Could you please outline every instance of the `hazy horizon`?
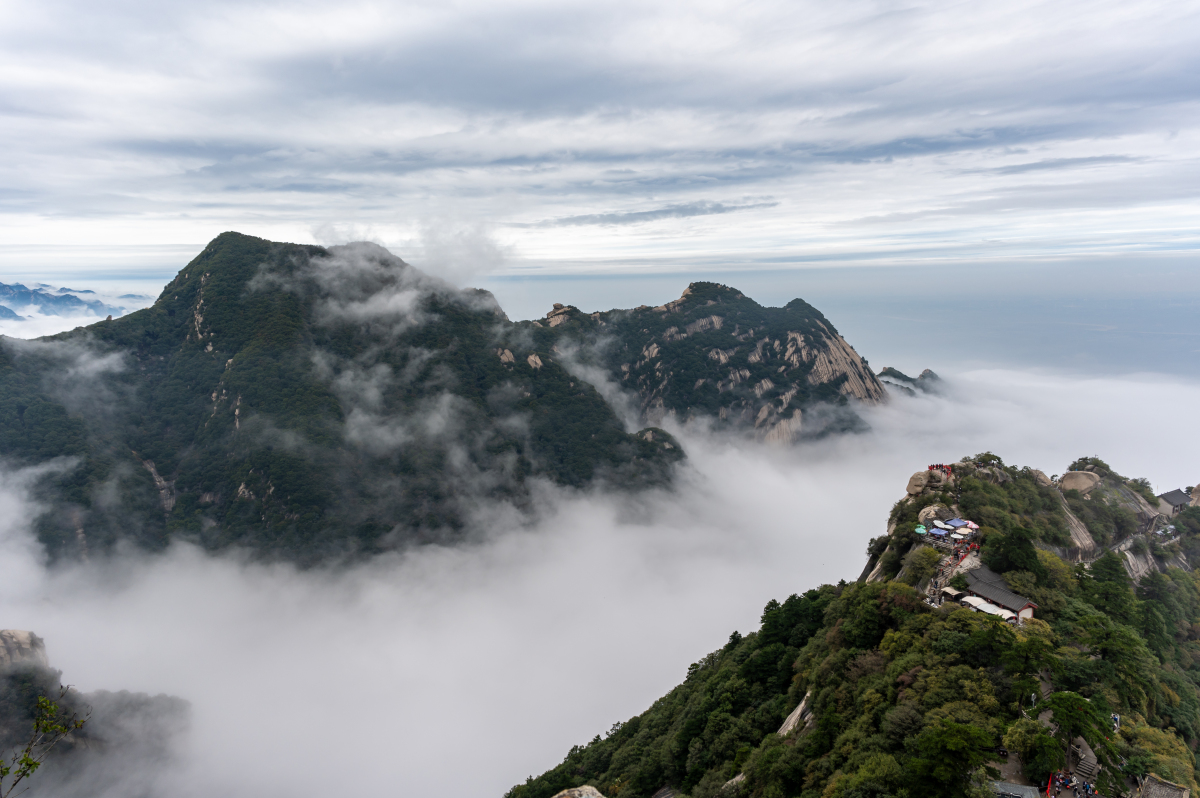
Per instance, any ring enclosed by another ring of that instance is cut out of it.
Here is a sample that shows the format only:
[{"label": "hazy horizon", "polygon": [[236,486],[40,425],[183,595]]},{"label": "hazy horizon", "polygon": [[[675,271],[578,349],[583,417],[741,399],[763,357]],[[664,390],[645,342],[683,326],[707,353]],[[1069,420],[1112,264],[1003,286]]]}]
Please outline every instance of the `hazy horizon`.
[{"label": "hazy horizon", "polygon": [[[463,285],[491,290],[512,320],[542,318],[556,302],[575,305],[588,312],[659,304],[677,298],[691,281],[714,281],[733,286],[765,306],[780,306],[800,297],[824,313],[876,371],[887,365],[906,371],[999,368],[1060,370],[1069,373],[1114,375],[1152,373],[1200,379],[1200,269],[1193,268],[1189,255],[1162,255],[1045,262],[1035,259],[974,263],[787,267],[771,269],[721,269],[700,261],[692,271],[685,262],[667,270],[614,274],[527,274],[502,263],[492,269],[484,262],[465,272],[440,269],[437,261],[412,260],[413,265]],[[137,278],[108,271],[49,273],[71,287],[97,289],[105,300],[137,307],[144,303],[114,299],[129,290],[154,298],[199,249],[176,267]],[[0,321],[0,334],[25,338],[63,331],[98,319],[52,317],[24,323]],[[31,275],[0,276],[0,282],[17,283]]]}]

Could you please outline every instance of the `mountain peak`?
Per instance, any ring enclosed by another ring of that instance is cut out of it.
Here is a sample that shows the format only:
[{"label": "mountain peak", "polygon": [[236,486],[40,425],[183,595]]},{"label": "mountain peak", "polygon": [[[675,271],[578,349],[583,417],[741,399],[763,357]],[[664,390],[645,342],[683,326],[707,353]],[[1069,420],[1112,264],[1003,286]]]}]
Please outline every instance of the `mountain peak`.
[{"label": "mountain peak", "polygon": [[47,409],[15,419],[0,454],[21,462],[73,456],[90,479],[113,479],[118,502],[94,502],[102,483],[83,489],[61,476],[66,503],[43,518],[42,538],[56,554],[103,551],[127,535],[154,549],[179,536],[216,549],[235,544],[302,561],[381,551],[418,542],[452,540],[464,528],[464,513],[481,500],[522,503],[531,475],[578,487],[600,479],[628,486],[662,484],[684,452],[662,429],[628,431],[605,396],[614,383],[637,405],[642,428],[700,418],[774,442],[864,428],[855,406],[885,400],[883,386],[822,314],[800,299],[783,308],[765,308],[730,286],[699,280],[663,306],[589,313],[558,302],[542,320],[511,323],[489,291],[462,289],[422,272],[377,244],[363,242],[327,247],[282,243],[228,231],[213,239],[164,289],[154,305],[118,319],[56,336],[50,341],[105,365],[81,389],[70,391],[47,376],[62,368],[53,348],[0,363],[0,389],[21,405]]}]

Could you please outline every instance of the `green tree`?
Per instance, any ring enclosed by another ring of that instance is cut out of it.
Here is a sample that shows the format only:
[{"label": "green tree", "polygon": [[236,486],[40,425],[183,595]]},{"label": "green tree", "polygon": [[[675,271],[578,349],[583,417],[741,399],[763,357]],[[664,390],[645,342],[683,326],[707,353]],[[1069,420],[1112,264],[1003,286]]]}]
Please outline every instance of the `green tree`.
[{"label": "green tree", "polygon": [[1001,661],[1009,674],[1036,674],[1044,668],[1053,666],[1057,661],[1056,651],[1057,645],[1054,633],[1049,625],[1043,621],[1031,618],[1026,620],[1015,632],[1015,641],[1001,653]]},{"label": "green tree", "polygon": [[1021,718],[1014,723],[1005,734],[1003,740],[1005,747],[1019,756],[1025,773],[1032,781],[1043,781],[1049,773],[1065,766],[1065,757],[1063,749],[1053,737],[1050,730],[1032,718]]},{"label": "green tree", "polygon": [[1152,681],[1157,662],[1140,637],[1132,628],[1102,616],[1090,616],[1081,620],[1077,638],[1103,660],[1111,664],[1116,674],[1124,684],[1124,698],[1131,706],[1140,707],[1146,700],[1147,689]]},{"label": "green tree", "polygon": [[982,557],[984,564],[999,573],[1011,571],[1025,571],[1033,574],[1041,581],[1045,576],[1045,569],[1038,557],[1037,550],[1033,544],[1035,536],[1030,529],[1023,527],[1016,527],[1003,534],[993,533],[986,538]]},{"label": "green tree", "polygon": [[[52,749],[68,735],[84,726],[88,718],[81,719],[74,715],[66,716],[55,702],[44,696],[37,696],[34,708],[33,724],[31,734],[24,746],[13,751],[8,760],[0,759],[0,798],[7,798],[17,794],[17,788],[40,768]],[[60,691],[60,700],[66,693],[66,687]]]},{"label": "green tree", "polygon": [[1152,650],[1159,654],[1161,659],[1171,644],[1171,637],[1161,610],[1154,602],[1140,602],[1140,621],[1138,628]]},{"label": "green tree", "polygon": [[1051,711],[1056,730],[1054,734],[1065,754],[1074,738],[1083,737],[1103,764],[1111,760],[1112,746],[1108,739],[1110,720],[1091,702],[1079,694],[1069,691],[1062,691],[1051,694],[1038,705],[1038,711]]},{"label": "green tree", "polygon": [[1091,565],[1090,571],[1085,572],[1081,581],[1081,589],[1085,600],[1113,619],[1122,623],[1132,623],[1134,614],[1134,595],[1132,589],[1133,585],[1120,556],[1108,551]]},{"label": "green tree", "polygon": [[911,550],[905,558],[904,562],[907,569],[905,582],[914,586],[931,577],[935,573],[942,556],[937,549],[927,546],[918,546]]},{"label": "green tree", "polygon": [[960,798],[973,773],[986,764],[992,756],[987,749],[994,743],[987,733],[974,726],[956,722],[947,717],[925,728],[912,744],[913,758],[910,763],[909,774],[910,785],[916,794],[938,798]]}]

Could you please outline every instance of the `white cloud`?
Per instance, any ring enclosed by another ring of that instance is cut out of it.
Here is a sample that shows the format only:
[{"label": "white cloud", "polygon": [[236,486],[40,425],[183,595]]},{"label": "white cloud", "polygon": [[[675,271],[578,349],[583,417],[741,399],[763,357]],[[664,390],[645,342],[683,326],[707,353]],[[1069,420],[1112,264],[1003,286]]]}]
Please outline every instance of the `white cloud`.
[{"label": "white cloud", "polygon": [[[9,245],[138,245],[205,241],[226,228],[300,242],[355,228],[388,245],[414,241],[448,215],[498,231],[474,259],[486,267],[518,268],[494,254],[511,250],[550,270],[571,271],[579,261],[637,263],[658,257],[855,261],[917,256],[928,259],[1187,249],[1196,242],[1197,19],[1183,4],[1029,0],[1005,5],[848,3],[482,3],[234,4],[215,0],[148,11],[135,3],[19,2],[8,5],[0,39],[1,140],[10,156],[0,167],[0,229]],[[561,218],[640,220],[638,224],[507,228]],[[663,208],[761,206],[729,214],[662,215]],[[459,234],[425,238],[462,249]]]},{"label": "white cloud", "polygon": [[912,470],[990,448],[1010,461],[1058,473],[1078,455],[1099,454],[1125,475],[1146,475],[1160,488],[1195,483],[1196,434],[1184,423],[1200,400],[1200,384],[1156,378],[1077,380],[1046,374],[993,371],[954,375],[947,396],[914,400],[901,397],[868,415],[875,431],[786,450],[680,432],[691,456],[677,493],[625,497],[541,489],[539,522],[525,528],[506,510],[481,507],[475,523],[487,532],[481,543],[457,548],[432,547],[333,573],[248,564],[180,548],[164,556],[63,571],[44,571],[20,523],[31,511],[21,504],[28,473],[3,481],[4,600],[7,626],[33,629],[45,637],[53,664],[82,689],[117,688],[177,694],[193,703],[194,728],[183,744],[183,765],[162,775],[163,792],[174,796],[363,794],[385,790],[417,795],[492,796],[559,761],[568,748],[643,710],[684,676],[688,664],[721,645],[732,630],[751,631],[766,600],[859,574],[867,539],[883,533],[886,515]]}]

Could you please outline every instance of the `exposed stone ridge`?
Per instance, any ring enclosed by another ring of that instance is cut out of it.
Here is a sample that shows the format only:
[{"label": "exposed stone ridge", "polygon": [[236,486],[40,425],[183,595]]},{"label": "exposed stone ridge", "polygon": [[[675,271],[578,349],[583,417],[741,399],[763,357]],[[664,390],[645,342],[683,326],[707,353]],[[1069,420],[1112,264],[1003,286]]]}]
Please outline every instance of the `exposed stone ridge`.
[{"label": "exposed stone ridge", "polygon": [[[547,350],[565,340],[581,365],[602,365],[621,386],[636,393],[641,421],[655,426],[671,416],[685,422],[697,416],[714,417],[718,425],[739,427],[768,442],[787,443],[805,435],[864,428],[847,398],[870,405],[887,400],[887,390],[856,351],[816,309],[797,298],[782,308],[765,308],[732,287],[712,282],[692,282],[678,298],[656,306],[588,313],[560,302],[526,329]],[[830,412],[808,414],[810,404],[835,408]],[[496,349],[497,357],[506,358],[504,349]]]},{"label": "exposed stone ridge", "polygon": [[43,640],[35,634],[29,631],[19,630],[0,630],[0,667],[8,667],[24,664],[33,664],[43,667],[49,667]]},{"label": "exposed stone ridge", "polygon": [[814,385],[830,382],[844,374],[847,378],[839,388],[841,393],[871,404],[879,403],[886,399],[887,393],[882,384],[866,366],[859,355],[840,334],[827,332],[821,347],[813,348],[805,345],[803,335],[789,332],[789,348],[794,334],[800,339],[801,357],[814,365],[808,376],[809,383]]},{"label": "exposed stone ridge", "polygon": [[589,785],[585,785],[580,787],[566,789],[554,795],[553,798],[606,798],[596,788]]},{"label": "exposed stone ridge", "polygon": [[786,736],[794,730],[799,725],[801,721],[804,721],[804,728],[813,725],[813,714],[811,708],[809,708],[809,702],[812,697],[812,691],[810,688],[806,693],[799,705],[793,710],[785,720],[777,732],[779,736]]},{"label": "exposed stone ridge", "polygon": [[1076,490],[1085,495],[1101,483],[1101,477],[1096,473],[1085,471],[1067,471],[1060,479],[1060,486],[1061,490]]},{"label": "exposed stone ridge", "polygon": [[151,460],[142,460],[143,467],[151,474],[155,487],[159,494],[161,504],[165,513],[169,515],[173,509],[176,501],[174,481],[165,480],[159,473],[156,468],[155,463]]},{"label": "exposed stone ridge", "polygon": [[1069,533],[1075,546],[1079,547],[1081,557],[1085,559],[1097,550],[1098,546],[1085,525],[1070,509],[1061,493],[1056,492],[1063,510]]}]

